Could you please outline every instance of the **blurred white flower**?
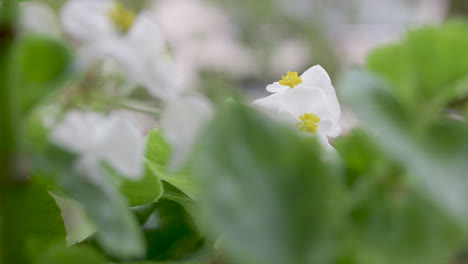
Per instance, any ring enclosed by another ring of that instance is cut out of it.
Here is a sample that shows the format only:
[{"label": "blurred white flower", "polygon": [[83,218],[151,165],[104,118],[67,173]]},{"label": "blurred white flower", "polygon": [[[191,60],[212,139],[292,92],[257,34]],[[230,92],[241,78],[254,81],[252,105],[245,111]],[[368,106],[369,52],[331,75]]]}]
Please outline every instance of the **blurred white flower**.
[{"label": "blurred white flower", "polygon": [[64,30],[80,45],[79,56],[83,67],[87,67],[98,60],[110,59],[116,62],[127,77],[132,81],[146,88],[150,94],[162,99],[167,99],[175,96],[176,91],[174,87],[177,79],[173,63],[167,52],[164,39],[158,24],[150,13],[144,12],[137,14],[123,6],[120,2],[111,0],[69,0],[64,6],[61,13],[61,18]]},{"label": "blurred white flower", "polygon": [[21,31],[43,35],[55,38],[61,38],[61,33],[58,21],[56,16],[54,12],[50,7],[45,4],[38,2],[24,2],[20,4],[20,8],[21,18],[19,24]]},{"label": "blurred white flower", "polygon": [[169,169],[174,171],[180,168],[188,159],[192,151],[195,140],[203,129],[213,117],[214,113],[213,107],[208,99],[200,95],[193,96],[186,96],[177,98],[168,102],[164,113],[161,120],[161,126],[164,137],[171,147],[172,152],[172,156],[169,163]]},{"label": "blurred white flower", "polygon": [[279,81],[267,86],[266,90],[274,94],[267,97],[256,100],[252,103],[263,108],[276,117],[286,122],[294,123],[301,132],[313,134],[317,135],[321,142],[326,143],[326,147],[331,147],[328,143],[327,137],[335,137],[339,135],[341,131],[339,123],[341,112],[339,103],[336,96],[335,90],[327,73],[321,66],[317,65],[310,68],[300,76],[295,72],[289,72]]},{"label": "blurred white flower", "polygon": [[93,171],[99,174],[101,162],[106,162],[122,175],[132,179],[138,179],[143,175],[144,165],[145,140],[136,127],[128,120],[116,114],[111,114],[107,116],[103,114],[95,112],[70,111],[66,115],[63,120],[51,127],[50,140],[55,144],[73,153],[80,155],[80,159],[76,166],[86,168],[86,172]]},{"label": "blurred white flower", "polygon": [[254,53],[240,41],[239,30],[222,9],[216,7],[214,2],[199,0],[158,0],[155,6],[155,13],[168,40],[174,53],[174,59],[180,75],[179,89],[186,90],[191,90],[197,87],[200,82],[198,74],[205,70],[212,70],[223,73],[232,78],[239,79],[255,76],[258,72],[259,66]]}]

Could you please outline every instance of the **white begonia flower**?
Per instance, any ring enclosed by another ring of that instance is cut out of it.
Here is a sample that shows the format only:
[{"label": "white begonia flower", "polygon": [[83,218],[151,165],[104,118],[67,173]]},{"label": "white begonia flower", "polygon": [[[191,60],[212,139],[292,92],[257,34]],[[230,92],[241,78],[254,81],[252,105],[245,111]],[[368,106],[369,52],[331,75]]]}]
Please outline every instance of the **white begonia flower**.
[{"label": "white begonia flower", "polygon": [[55,144],[73,153],[80,155],[80,159],[77,163],[81,167],[94,167],[93,171],[100,171],[101,162],[106,162],[122,175],[132,179],[138,179],[143,175],[144,167],[145,140],[136,127],[128,120],[116,114],[111,114],[107,116],[103,114],[94,112],[69,111],[62,121],[52,126],[50,140]]},{"label": "white begonia flower", "polygon": [[110,59],[116,62],[129,80],[146,88],[150,94],[161,99],[173,98],[177,91],[173,88],[176,84],[175,67],[167,52],[165,42],[159,26],[155,20],[149,13],[143,12],[137,15],[123,6],[120,2],[111,0],[69,0],[64,6],[61,13],[61,19],[65,32],[78,42],[79,48],[79,58],[83,67],[87,67],[97,61]]},{"label": "white begonia flower", "polygon": [[19,22],[19,26],[21,31],[43,35],[55,38],[61,38],[61,33],[58,22],[56,16],[51,8],[45,4],[37,2],[24,2],[20,4],[20,8],[21,18]]},{"label": "white begonia flower", "polygon": [[214,110],[212,105],[208,99],[200,95],[194,95],[192,96],[179,97],[168,102],[161,120],[161,126],[164,137],[172,148],[172,155],[169,164],[169,169],[174,171],[180,168],[189,158],[192,152],[194,143],[199,134],[214,116]]},{"label": "white begonia flower", "polygon": [[266,90],[274,94],[254,101],[253,104],[260,106],[276,117],[287,122],[293,122],[301,132],[313,134],[317,135],[321,142],[326,143],[326,147],[331,147],[328,143],[327,137],[335,137],[339,135],[341,131],[339,123],[341,112],[339,103],[336,96],[335,90],[327,73],[319,64],[310,68],[300,76],[295,72],[289,72],[279,81],[267,86]]}]

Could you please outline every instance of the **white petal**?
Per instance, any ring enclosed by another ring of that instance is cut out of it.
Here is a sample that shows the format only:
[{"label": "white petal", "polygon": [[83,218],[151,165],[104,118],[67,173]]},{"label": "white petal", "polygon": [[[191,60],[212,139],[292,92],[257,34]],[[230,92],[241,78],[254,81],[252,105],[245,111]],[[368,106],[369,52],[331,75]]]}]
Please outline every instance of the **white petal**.
[{"label": "white petal", "polygon": [[315,65],[304,72],[301,76],[303,83],[309,86],[313,86],[320,87],[332,84],[329,76],[327,72],[319,65]]},{"label": "white petal", "polygon": [[128,69],[131,77],[146,88],[150,94],[164,100],[168,100],[175,97],[177,93],[176,87],[178,78],[176,74],[175,64],[166,53],[166,43],[159,26],[153,17],[149,14],[143,12],[137,19],[127,37],[127,40],[132,49],[136,51],[139,65],[135,65]]},{"label": "white petal", "polygon": [[83,156],[77,160],[73,165],[74,170],[75,170],[80,173],[78,175],[89,179],[94,181],[99,180],[100,176],[101,178],[105,172],[98,159],[95,158],[91,156]]},{"label": "white petal", "polygon": [[160,27],[155,19],[151,15],[147,13],[143,13],[138,16],[135,21],[131,28],[126,37],[129,44],[141,53],[148,57],[154,57],[159,58],[165,50],[165,41],[162,34]]},{"label": "white petal", "polygon": [[145,139],[131,121],[113,113],[109,118],[105,127],[104,137],[100,141],[96,149],[101,159],[107,161],[115,169],[124,176],[133,179],[138,179],[143,175],[144,165]]},{"label": "white petal", "polygon": [[171,170],[177,170],[185,163],[190,156],[193,147],[194,141],[200,132],[213,117],[214,113],[213,107],[207,99],[201,96],[188,96],[186,97],[180,97],[169,102],[166,108],[161,121],[161,125],[163,132],[165,138],[171,146],[173,152],[169,166]]},{"label": "white petal", "polygon": [[321,133],[317,133],[316,135],[319,140],[320,145],[327,151],[330,152],[334,152],[336,151],[333,146],[329,143],[328,139],[325,135]]},{"label": "white petal", "polygon": [[91,112],[69,111],[61,122],[52,127],[50,138],[52,142],[74,153],[85,155],[93,151],[99,136],[99,128],[106,119],[102,114]]},{"label": "white petal", "polygon": [[46,5],[41,3],[35,2],[27,2],[25,3],[21,3],[21,18],[20,25],[21,29],[27,32],[31,32],[56,38],[60,38],[60,30],[57,19],[52,9]]},{"label": "white petal", "polygon": [[61,13],[61,19],[64,30],[74,38],[83,42],[91,42],[109,38],[115,38],[118,34],[109,16],[109,11],[114,1],[106,0],[69,0],[63,7]]},{"label": "white petal", "polygon": [[336,126],[332,127],[329,133],[328,134],[329,137],[338,137],[341,133],[342,130],[340,124],[336,124]]},{"label": "white petal", "polygon": [[266,97],[255,100],[252,104],[259,106],[268,111],[274,114],[278,113],[281,109],[282,104],[283,94],[279,93],[275,93]]},{"label": "white petal", "polygon": [[98,164],[103,161],[107,161],[115,169],[124,176],[135,179],[141,177],[144,167],[143,160],[144,162],[145,141],[143,137],[133,125],[130,121],[116,115],[106,116],[100,113],[90,112],[70,111],[61,122],[52,128],[51,137],[52,142],[70,151],[80,155],[82,160],[87,160],[87,164],[95,163]]},{"label": "white petal", "polygon": [[266,87],[266,89],[268,92],[275,93],[287,91],[290,87],[279,84],[279,82],[274,82],[276,83],[271,84]]}]

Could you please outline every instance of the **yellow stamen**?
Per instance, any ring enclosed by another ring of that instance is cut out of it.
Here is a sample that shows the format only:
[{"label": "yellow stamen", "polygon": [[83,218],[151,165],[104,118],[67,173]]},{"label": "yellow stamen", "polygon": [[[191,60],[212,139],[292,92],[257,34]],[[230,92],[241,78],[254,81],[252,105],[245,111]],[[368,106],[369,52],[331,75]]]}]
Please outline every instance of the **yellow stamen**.
[{"label": "yellow stamen", "polygon": [[135,18],[135,13],[132,11],[126,8],[123,4],[119,2],[115,2],[114,6],[113,6],[109,12],[109,14],[110,18],[113,23],[118,29],[120,31],[124,33],[128,32],[132,25],[133,25]]},{"label": "yellow stamen", "polygon": [[288,86],[291,88],[293,88],[303,82],[302,78],[299,76],[297,72],[294,72],[288,71],[286,76],[282,76],[282,80],[279,81],[279,84],[286,86]]},{"label": "yellow stamen", "polygon": [[310,133],[315,133],[318,131],[318,127],[320,122],[320,118],[315,115],[316,114],[311,113],[307,113],[299,117],[302,122],[298,122],[296,125],[300,127],[300,131]]}]

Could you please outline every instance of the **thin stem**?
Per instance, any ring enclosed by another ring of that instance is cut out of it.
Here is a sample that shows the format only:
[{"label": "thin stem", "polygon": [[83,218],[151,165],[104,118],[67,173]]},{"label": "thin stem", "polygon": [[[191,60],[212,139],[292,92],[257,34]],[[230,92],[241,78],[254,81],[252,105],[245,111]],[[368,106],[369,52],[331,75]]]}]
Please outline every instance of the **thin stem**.
[{"label": "thin stem", "polygon": [[24,248],[24,241],[18,221],[21,217],[21,209],[17,199],[24,188],[24,184],[18,182],[18,165],[17,122],[19,119],[16,114],[13,82],[10,69],[12,48],[15,36],[14,31],[14,27],[17,14],[17,0],[4,0],[0,6],[0,253],[0,264],[19,263],[28,263]]}]

